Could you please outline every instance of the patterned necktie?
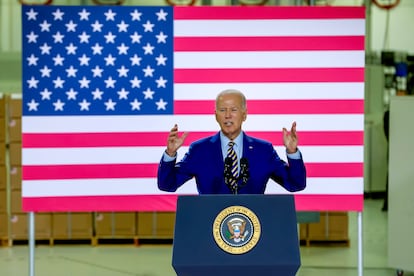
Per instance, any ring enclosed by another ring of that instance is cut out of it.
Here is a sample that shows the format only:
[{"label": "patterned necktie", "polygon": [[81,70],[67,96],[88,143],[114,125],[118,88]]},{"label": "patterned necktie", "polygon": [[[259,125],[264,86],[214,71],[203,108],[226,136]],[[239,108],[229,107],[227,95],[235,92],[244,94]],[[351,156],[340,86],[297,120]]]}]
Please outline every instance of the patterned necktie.
[{"label": "patterned necktie", "polygon": [[232,186],[230,187],[235,187],[236,185],[238,173],[238,164],[236,152],[235,152],[233,147],[235,143],[231,141],[228,144],[229,147],[227,153],[227,157],[231,159],[231,171],[232,177],[229,184]]}]

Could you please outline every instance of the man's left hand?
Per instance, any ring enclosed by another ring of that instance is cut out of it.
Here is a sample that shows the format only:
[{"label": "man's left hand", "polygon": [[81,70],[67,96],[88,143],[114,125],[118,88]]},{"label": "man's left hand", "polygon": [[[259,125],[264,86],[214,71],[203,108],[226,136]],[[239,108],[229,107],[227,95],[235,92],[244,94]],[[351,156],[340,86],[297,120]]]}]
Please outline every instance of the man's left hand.
[{"label": "man's left hand", "polygon": [[285,128],[283,128],[283,138],[284,144],[286,148],[288,153],[294,153],[297,151],[298,139],[296,131],[296,122],[293,122],[291,128],[290,132]]}]

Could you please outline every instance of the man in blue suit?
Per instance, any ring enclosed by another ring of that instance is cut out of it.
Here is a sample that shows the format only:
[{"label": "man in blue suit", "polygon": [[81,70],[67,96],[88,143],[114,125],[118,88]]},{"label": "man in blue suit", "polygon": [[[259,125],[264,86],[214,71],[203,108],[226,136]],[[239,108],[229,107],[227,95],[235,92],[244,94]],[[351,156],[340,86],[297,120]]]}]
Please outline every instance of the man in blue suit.
[{"label": "man in blue suit", "polygon": [[[177,151],[182,145],[188,134],[186,131],[179,137],[177,124],[172,128],[168,137],[167,148],[162,157],[158,170],[158,186],[160,190],[173,192],[194,176],[199,194],[264,194],[268,179],[272,179],[287,190],[293,192],[303,190],[306,186],[306,171],[301,152],[297,149],[298,141],[296,130],[296,122],[293,123],[290,131],[283,127],[283,139],[286,150],[288,163],[282,160],[269,142],[246,135],[242,130],[242,125],[247,116],[246,98],[239,90],[224,90],[217,96],[215,116],[221,130],[215,135],[193,142],[190,146],[188,151],[180,162],[176,162]],[[232,162],[231,157],[235,155],[238,157]]]}]

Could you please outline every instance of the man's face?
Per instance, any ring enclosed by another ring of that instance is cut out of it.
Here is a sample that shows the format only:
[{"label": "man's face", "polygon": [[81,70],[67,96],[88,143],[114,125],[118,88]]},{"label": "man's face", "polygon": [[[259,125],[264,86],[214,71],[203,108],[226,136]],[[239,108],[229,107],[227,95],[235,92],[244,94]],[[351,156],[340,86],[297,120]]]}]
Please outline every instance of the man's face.
[{"label": "man's face", "polygon": [[219,97],[216,104],[216,110],[215,114],[216,120],[219,124],[222,132],[231,140],[235,139],[240,133],[242,128],[242,124],[246,119],[247,112],[242,106],[242,99],[240,95],[236,94],[224,94]]}]

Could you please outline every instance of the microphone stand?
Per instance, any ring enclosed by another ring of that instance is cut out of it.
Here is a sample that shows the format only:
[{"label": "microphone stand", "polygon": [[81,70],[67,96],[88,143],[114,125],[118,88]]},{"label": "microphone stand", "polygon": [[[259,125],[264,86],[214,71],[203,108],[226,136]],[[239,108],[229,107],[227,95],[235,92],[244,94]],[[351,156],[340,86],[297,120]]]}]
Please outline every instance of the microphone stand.
[{"label": "microphone stand", "polygon": [[[233,183],[234,178],[231,172],[231,164],[232,162],[230,158],[228,157],[225,158],[224,167],[224,179],[225,183],[228,187],[231,190],[232,194],[237,194],[237,185],[236,188],[231,185],[232,181]],[[237,178],[236,180],[236,185],[237,183]]]},{"label": "microphone stand", "polygon": [[241,179],[241,187],[242,187],[246,186],[250,176],[249,171],[249,167],[247,158],[244,157],[240,159],[240,174],[238,180],[239,182]]},{"label": "microphone stand", "polygon": [[[226,185],[227,185],[234,195],[237,195],[238,193],[239,188],[243,187],[248,184],[247,183],[250,176],[249,171],[248,160],[244,157],[240,159],[240,173],[238,177],[236,179],[231,173],[231,159],[227,157],[225,160],[224,165],[224,180]],[[235,184],[233,187],[231,184],[235,179]],[[240,180],[242,185],[240,187],[239,184]]]}]

